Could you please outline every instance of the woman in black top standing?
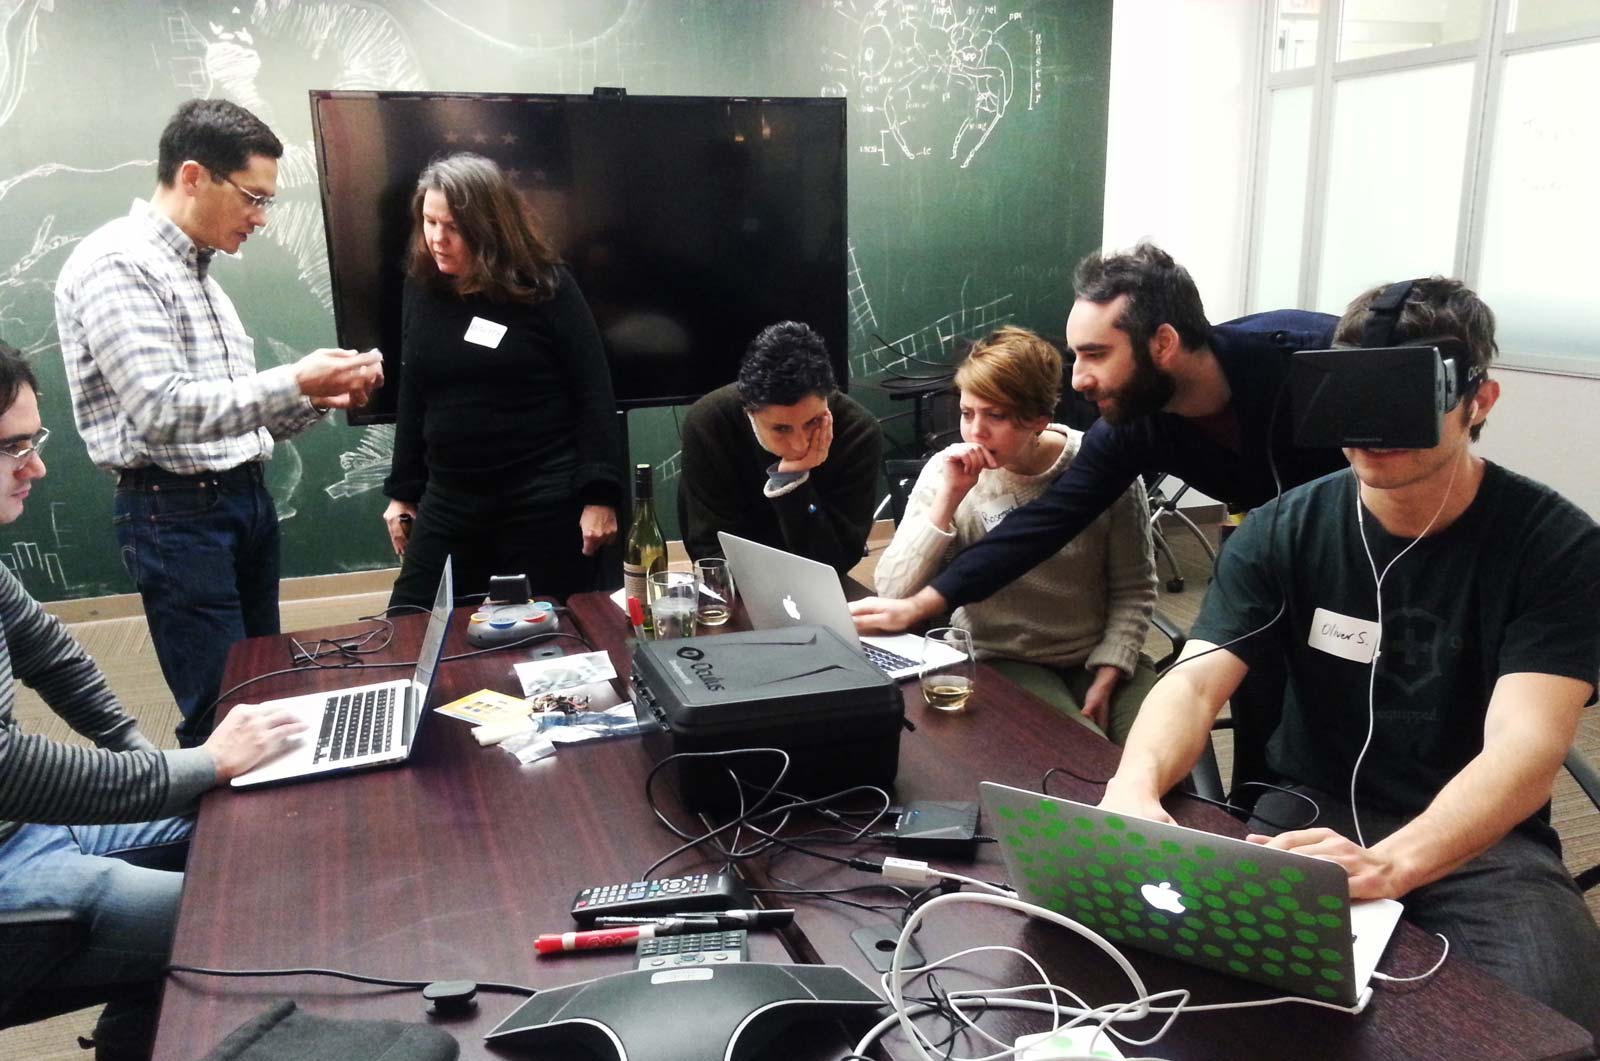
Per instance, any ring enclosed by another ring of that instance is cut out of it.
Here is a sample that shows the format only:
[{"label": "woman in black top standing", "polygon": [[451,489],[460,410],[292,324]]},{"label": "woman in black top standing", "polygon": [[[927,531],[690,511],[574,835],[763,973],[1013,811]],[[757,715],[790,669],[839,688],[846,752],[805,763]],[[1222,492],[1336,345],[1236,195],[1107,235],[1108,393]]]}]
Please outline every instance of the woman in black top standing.
[{"label": "woman in black top standing", "polygon": [[610,378],[598,330],[574,279],[540,232],[531,210],[495,163],[478,155],[458,154],[434,161],[421,173],[413,200],[413,224],[402,313],[402,366],[393,464],[383,492],[392,499],[383,515],[396,554],[404,558],[389,605],[431,605],[445,558],[453,555],[456,592],[463,596],[486,591],[490,574],[527,574],[534,593],[562,597],[593,588],[598,548],[615,538],[620,497],[620,447]]}]

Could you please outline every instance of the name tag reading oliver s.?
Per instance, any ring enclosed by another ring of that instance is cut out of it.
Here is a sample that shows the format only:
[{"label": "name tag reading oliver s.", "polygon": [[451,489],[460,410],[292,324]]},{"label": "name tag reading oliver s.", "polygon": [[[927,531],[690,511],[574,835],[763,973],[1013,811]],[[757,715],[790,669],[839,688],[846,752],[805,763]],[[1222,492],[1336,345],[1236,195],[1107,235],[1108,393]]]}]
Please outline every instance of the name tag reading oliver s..
[{"label": "name tag reading oliver s.", "polygon": [[495,350],[508,330],[507,326],[480,317],[474,316],[464,335],[465,341]]},{"label": "name tag reading oliver s.", "polygon": [[1380,622],[1351,617],[1320,607],[1315,609],[1308,638],[1309,647],[1346,659],[1361,663],[1370,663],[1378,647],[1381,634]]}]

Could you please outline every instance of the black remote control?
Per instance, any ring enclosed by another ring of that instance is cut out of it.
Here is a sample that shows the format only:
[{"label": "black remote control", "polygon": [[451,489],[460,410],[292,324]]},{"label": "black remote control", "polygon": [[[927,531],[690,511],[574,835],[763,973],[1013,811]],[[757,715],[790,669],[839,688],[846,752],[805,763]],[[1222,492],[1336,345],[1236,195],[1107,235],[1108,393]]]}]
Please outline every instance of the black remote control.
[{"label": "black remote control", "polygon": [[688,966],[707,966],[748,961],[747,931],[742,928],[708,932],[661,936],[641,941],[637,944],[637,970],[657,970]]},{"label": "black remote control", "polygon": [[574,901],[571,914],[576,922],[587,925],[600,916],[631,916],[650,917],[711,910],[721,910],[752,906],[753,902],[741,883],[729,873],[714,873],[590,887],[580,890]]}]

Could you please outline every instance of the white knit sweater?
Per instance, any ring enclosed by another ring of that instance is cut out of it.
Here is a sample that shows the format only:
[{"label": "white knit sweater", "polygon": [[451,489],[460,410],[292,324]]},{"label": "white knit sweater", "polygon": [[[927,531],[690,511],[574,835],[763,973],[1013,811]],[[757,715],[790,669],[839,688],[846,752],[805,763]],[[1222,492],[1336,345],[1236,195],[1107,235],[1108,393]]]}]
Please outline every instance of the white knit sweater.
[{"label": "white knit sweater", "polygon": [[[1060,550],[988,599],[956,609],[951,622],[972,632],[978,656],[1018,659],[1059,667],[1112,665],[1131,675],[1141,650],[1156,597],[1156,579],[1147,499],[1142,483],[1137,480],[1115,504]],[[929,461],[911,492],[906,513],[876,569],[876,591],[883,596],[905,597],[924,587],[959,550],[978,540],[1008,512],[1038,497],[1064,472],[1079,449],[1082,433],[1053,423],[1046,429],[1066,437],[1063,450],[1053,465],[1041,475],[1022,476],[1003,469],[985,469],[954,515],[952,534],[937,529],[928,518],[942,474],[939,462]]]}]

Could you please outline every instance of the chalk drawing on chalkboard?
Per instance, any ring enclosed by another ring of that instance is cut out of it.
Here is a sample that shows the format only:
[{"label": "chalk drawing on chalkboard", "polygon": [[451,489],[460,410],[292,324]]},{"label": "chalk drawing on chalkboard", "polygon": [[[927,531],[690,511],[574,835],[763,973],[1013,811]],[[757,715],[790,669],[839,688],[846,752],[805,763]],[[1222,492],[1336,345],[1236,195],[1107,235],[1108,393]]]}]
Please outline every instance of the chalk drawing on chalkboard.
[{"label": "chalk drawing on chalkboard", "polygon": [[41,9],[53,9],[50,0],[0,0],[0,127],[5,124],[15,109],[23,94],[28,62],[38,47],[37,19]]},{"label": "chalk drawing on chalkboard", "polygon": [[[477,42],[525,61],[541,61],[554,64],[554,69],[542,72],[541,82],[553,76],[556,92],[587,92],[599,85],[621,85],[627,82],[625,56],[641,49],[637,28],[646,0],[627,0],[620,11],[607,22],[584,36],[571,32],[550,41],[535,29],[529,29],[525,40],[512,40],[500,28],[489,28],[493,23],[504,20],[506,6],[498,0],[452,0],[448,5],[430,0],[420,0],[423,5]],[[531,18],[525,17],[521,21],[537,26]]]},{"label": "chalk drawing on chalkboard", "polygon": [[657,483],[664,483],[678,478],[682,471],[682,452],[680,448],[655,467],[655,478]]},{"label": "chalk drawing on chalkboard", "polygon": [[341,499],[357,496],[381,487],[391,467],[395,430],[394,425],[370,425],[363,429],[355,449],[341,452],[338,459],[344,473],[342,478],[323,488],[330,498]]},{"label": "chalk drawing on chalkboard", "polygon": [[1015,317],[1008,307],[1015,296],[1006,294],[974,306],[966,306],[963,290],[963,303],[959,308],[888,343],[892,351],[876,345],[851,358],[852,379],[858,379],[907,367],[915,358],[919,367],[926,367],[925,363],[952,364],[956,359],[958,341],[979,339]]},{"label": "chalk drawing on chalkboard", "polygon": [[[63,249],[82,238],[83,232],[70,230],[71,222],[63,224],[54,212],[39,215],[36,220],[21,209],[14,215],[17,223],[0,227],[0,233],[12,238],[0,244],[10,261],[0,261],[0,335],[31,358],[56,346],[53,309],[53,286]],[[56,179],[49,187],[69,177],[105,174],[128,167],[154,167],[153,160],[133,160],[104,167],[76,167],[57,162],[46,162],[0,180],[0,202],[26,182]],[[84,192],[79,185],[68,188],[57,188],[50,194],[60,202],[73,201]],[[31,231],[24,226],[31,222]]]},{"label": "chalk drawing on chalkboard", "polygon": [[824,48],[823,72],[831,78],[823,87],[823,95],[850,95],[855,111],[865,119],[852,124],[863,131],[860,152],[878,155],[885,166],[893,156],[909,162],[942,157],[968,168],[1005,116],[1015,91],[1015,65],[1002,35],[1017,37],[1017,44],[1026,47],[1029,37],[1020,11],[1002,11],[998,5],[971,5],[959,16],[949,0],[834,0],[832,10],[840,17],[848,43],[844,48]]},{"label": "chalk drawing on chalkboard", "polygon": [[855,243],[847,240],[848,271],[847,278],[851,330],[857,344],[868,342],[877,326],[877,318],[869,298],[856,256]]},{"label": "chalk drawing on chalkboard", "polygon": [[16,542],[9,548],[0,553],[0,561],[27,587],[31,583],[37,583],[41,578],[53,589],[66,589],[66,578],[59,554],[42,550],[36,542]]}]

